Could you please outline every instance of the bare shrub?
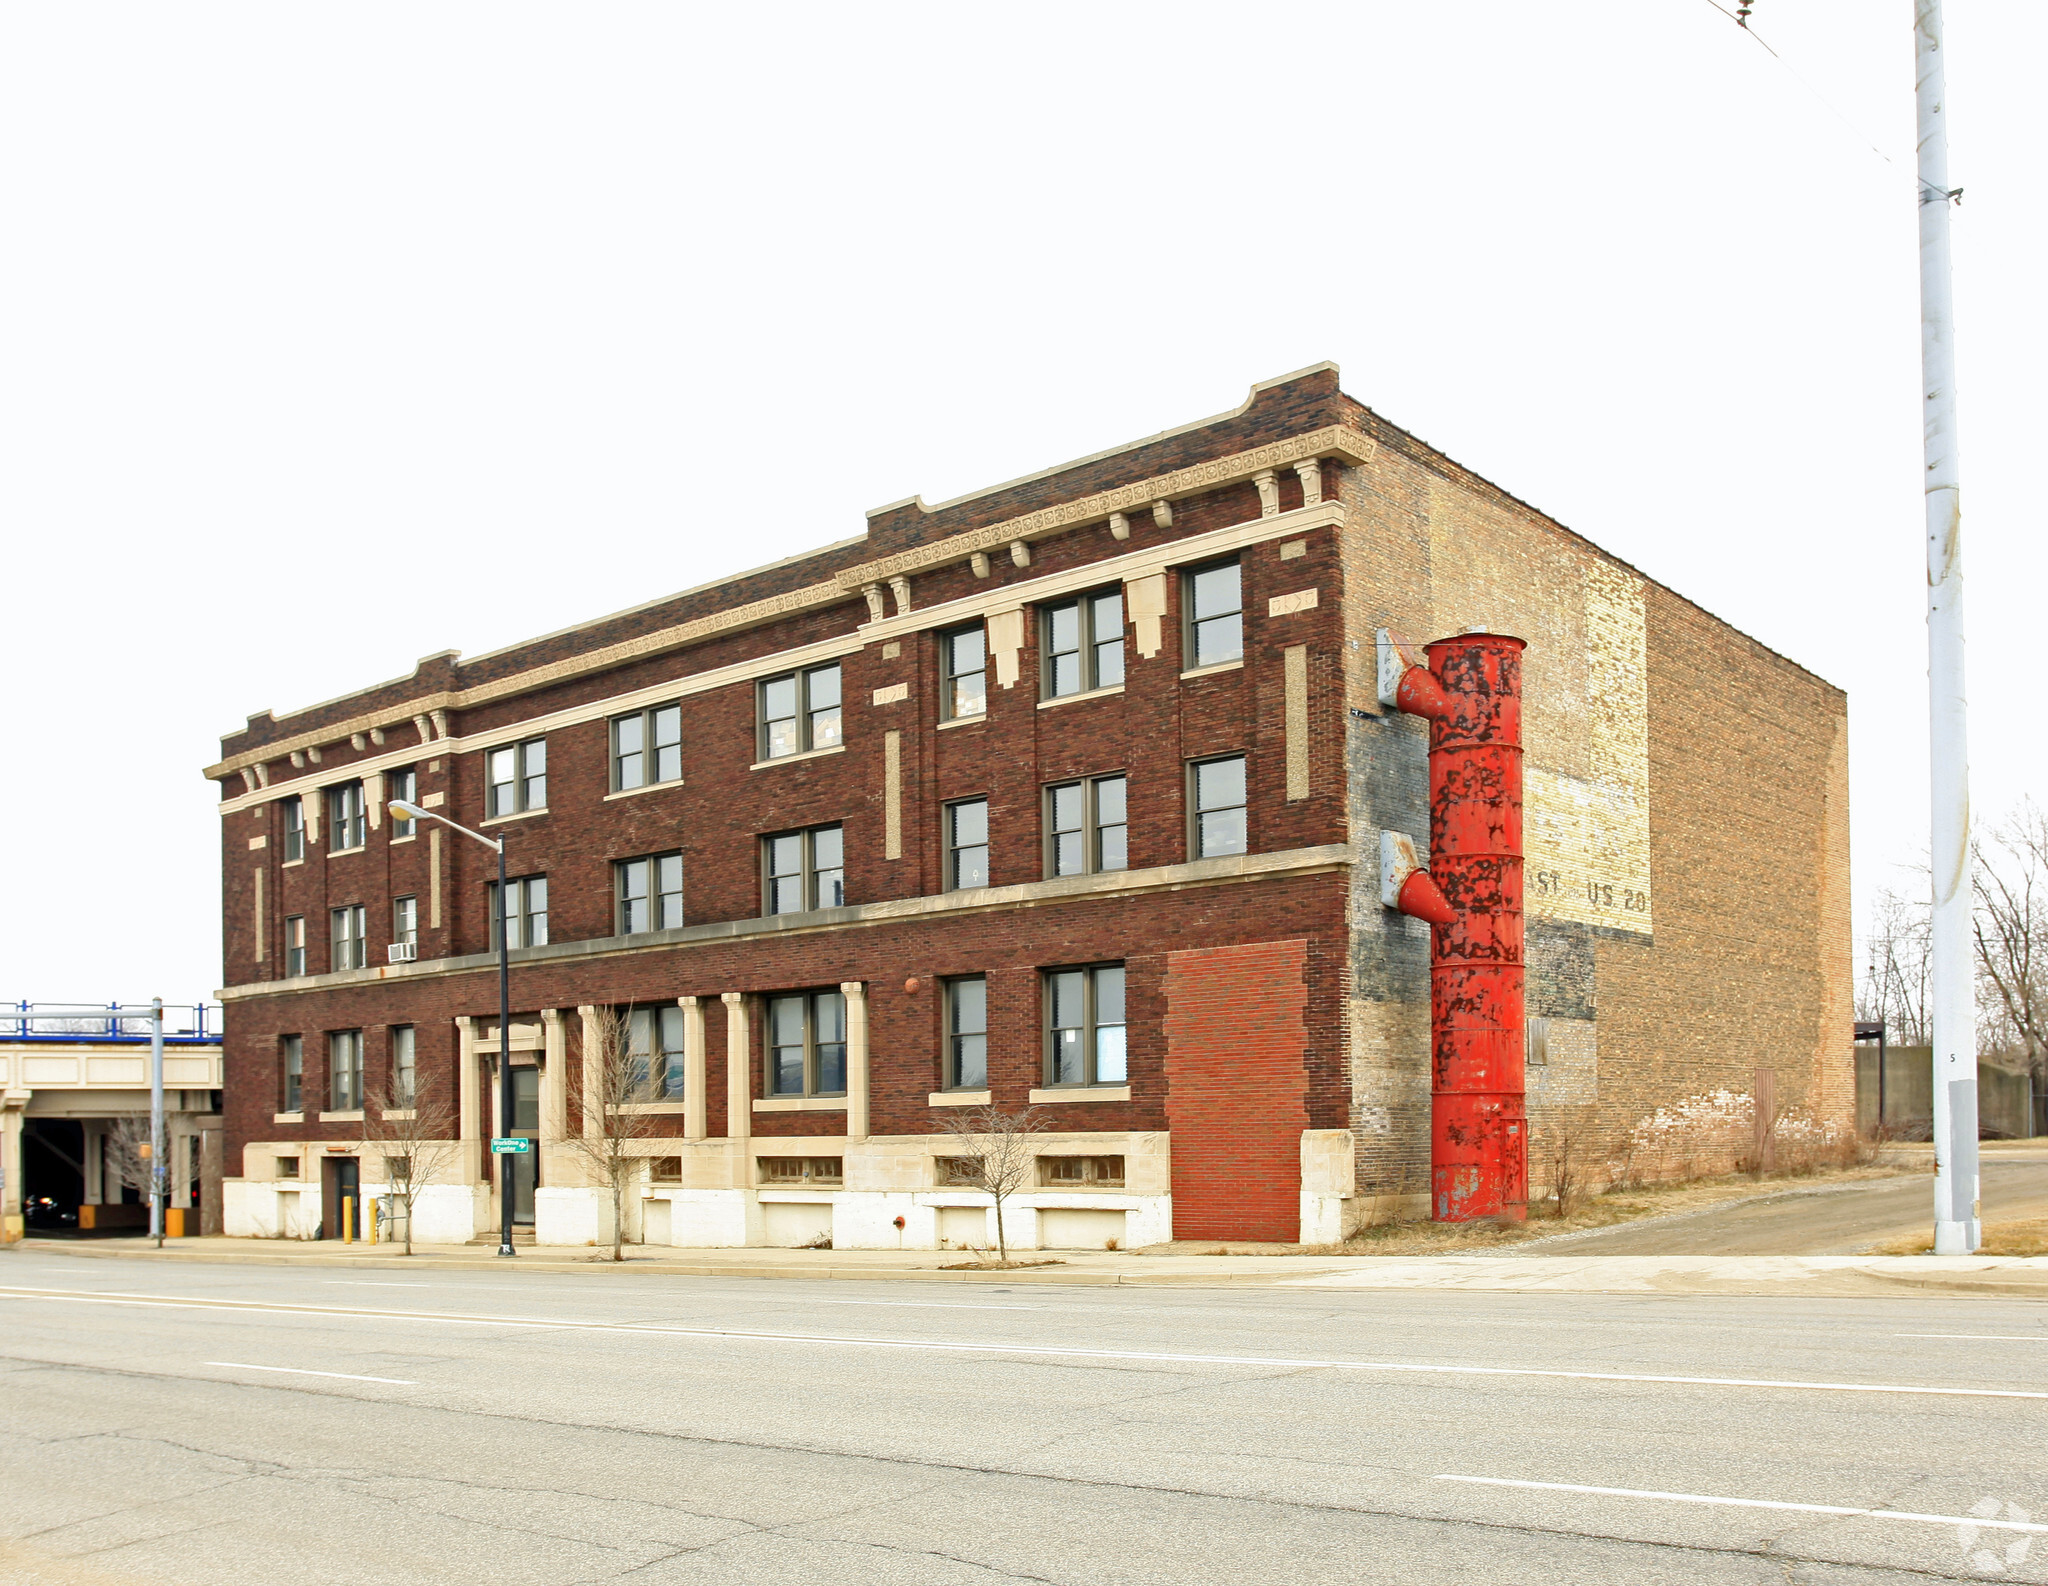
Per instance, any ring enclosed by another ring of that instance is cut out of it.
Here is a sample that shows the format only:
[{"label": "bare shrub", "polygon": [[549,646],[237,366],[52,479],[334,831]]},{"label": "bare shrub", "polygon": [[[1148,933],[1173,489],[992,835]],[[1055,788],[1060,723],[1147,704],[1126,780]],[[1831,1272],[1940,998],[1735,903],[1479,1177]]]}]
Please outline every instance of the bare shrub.
[{"label": "bare shrub", "polygon": [[1587,1163],[1590,1153],[1593,1122],[1593,1108],[1582,1106],[1559,1109],[1544,1128],[1542,1136],[1549,1168],[1554,1214],[1559,1219],[1568,1218],[1586,1191]]},{"label": "bare shrub", "polygon": [[412,1254],[414,1214],[421,1191],[447,1167],[457,1149],[457,1121],[443,1081],[428,1072],[416,1080],[410,1096],[400,1096],[395,1089],[395,1076],[375,1110],[365,1108],[363,1127],[364,1144],[381,1152],[388,1196],[404,1219],[404,1254]]},{"label": "bare shrub", "polygon": [[994,1208],[1000,1262],[1008,1263],[1003,1211],[1004,1201],[1030,1181],[1036,1159],[1032,1137],[1045,1131],[1041,1113],[1029,1106],[1011,1113],[992,1105],[949,1112],[941,1121],[954,1162],[951,1175],[953,1185],[990,1194]]},{"label": "bare shrub", "polygon": [[[168,1187],[168,1174],[163,1137],[152,1138],[151,1119],[148,1114],[128,1114],[116,1119],[105,1135],[106,1166],[114,1171],[122,1185],[136,1189],[146,1206],[159,1201]],[[162,1222],[158,1221],[160,1247]]]},{"label": "bare shrub", "polygon": [[622,1261],[628,1195],[637,1184],[643,1158],[634,1147],[651,1132],[652,1120],[640,1107],[650,1099],[650,1079],[645,1059],[632,1052],[629,1017],[621,1009],[599,1008],[585,1012],[582,1046],[583,1109],[582,1130],[564,1142],[585,1169],[590,1181],[607,1194],[613,1215],[612,1261]]}]

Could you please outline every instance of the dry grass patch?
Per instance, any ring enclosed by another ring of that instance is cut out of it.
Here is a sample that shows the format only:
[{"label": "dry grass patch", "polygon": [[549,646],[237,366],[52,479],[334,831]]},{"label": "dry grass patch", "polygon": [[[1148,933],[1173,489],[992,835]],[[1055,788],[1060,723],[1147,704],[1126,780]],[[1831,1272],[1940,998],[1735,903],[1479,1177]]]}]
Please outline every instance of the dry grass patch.
[{"label": "dry grass patch", "polygon": [[[1996,1256],[2038,1257],[2048,1255],[2048,1218],[1984,1224],[1983,1241],[1978,1254]],[[1916,1255],[1932,1253],[1933,1240],[1931,1232],[1901,1238],[1870,1246],[1870,1253],[1888,1255]]]}]

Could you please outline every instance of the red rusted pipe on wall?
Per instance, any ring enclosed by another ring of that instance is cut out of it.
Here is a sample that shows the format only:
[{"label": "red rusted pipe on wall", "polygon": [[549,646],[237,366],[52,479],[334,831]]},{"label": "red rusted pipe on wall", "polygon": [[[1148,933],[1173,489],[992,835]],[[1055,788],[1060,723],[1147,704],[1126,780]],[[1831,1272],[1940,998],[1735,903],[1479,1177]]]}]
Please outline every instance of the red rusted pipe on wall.
[{"label": "red rusted pipe on wall", "polygon": [[[1429,666],[1408,668],[1395,697],[1400,708],[1430,720],[1430,866],[1402,886],[1400,908],[1432,924],[1432,1216],[1441,1221],[1526,1218],[1525,995],[1520,658],[1524,640],[1478,632],[1428,645]],[[1408,889],[1426,873],[1435,897]]]}]

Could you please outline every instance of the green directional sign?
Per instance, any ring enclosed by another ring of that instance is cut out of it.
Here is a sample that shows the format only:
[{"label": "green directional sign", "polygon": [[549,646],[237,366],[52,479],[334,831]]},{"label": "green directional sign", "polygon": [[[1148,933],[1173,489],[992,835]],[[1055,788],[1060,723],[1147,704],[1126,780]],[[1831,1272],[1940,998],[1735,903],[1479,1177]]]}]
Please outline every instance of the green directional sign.
[{"label": "green directional sign", "polygon": [[531,1151],[532,1142],[525,1138],[494,1138],[491,1142],[492,1154],[525,1154]]}]

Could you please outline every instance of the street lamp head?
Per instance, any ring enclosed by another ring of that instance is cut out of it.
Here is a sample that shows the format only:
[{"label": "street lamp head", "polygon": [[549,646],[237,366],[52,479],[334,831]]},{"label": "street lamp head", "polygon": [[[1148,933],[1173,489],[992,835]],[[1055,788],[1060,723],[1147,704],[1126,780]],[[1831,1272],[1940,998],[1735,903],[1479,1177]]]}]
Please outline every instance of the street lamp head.
[{"label": "street lamp head", "polygon": [[426,812],[416,804],[400,799],[389,800],[388,807],[394,818],[402,820],[416,820],[426,818]]}]

